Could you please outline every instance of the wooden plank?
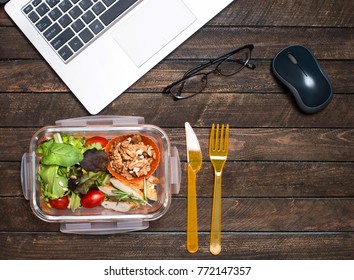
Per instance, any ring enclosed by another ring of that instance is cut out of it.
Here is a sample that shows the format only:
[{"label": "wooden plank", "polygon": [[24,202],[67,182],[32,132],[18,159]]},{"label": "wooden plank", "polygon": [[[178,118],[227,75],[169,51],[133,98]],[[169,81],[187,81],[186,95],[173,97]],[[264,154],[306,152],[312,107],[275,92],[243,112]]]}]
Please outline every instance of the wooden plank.
[{"label": "wooden plank", "polygon": [[[328,127],[347,128],[354,128],[354,113],[351,109],[354,105],[354,94],[335,94],[333,100],[325,110],[313,115],[307,115],[300,112],[291,94],[287,92],[281,93],[221,93],[210,93],[200,94],[188,100],[174,101],[170,96],[165,96],[160,93],[125,93],[114,101],[103,110],[101,114],[116,115],[143,115],[146,122],[162,127],[166,126],[166,119],[169,127],[183,127],[186,120],[199,127],[208,126],[213,122],[221,122],[228,123],[234,127],[311,127],[324,128]],[[56,120],[87,115],[88,113],[72,94],[58,93],[0,93],[0,115],[4,116],[1,121],[1,127],[25,127],[54,125]],[[193,110],[186,109],[186,105],[193,103]],[[132,98],[137,102],[131,103]],[[184,117],[176,117],[182,115]]]},{"label": "wooden plank", "polygon": [[[334,0],[324,1],[320,3],[316,0],[311,0],[301,3],[295,0],[284,1],[278,0],[270,2],[259,0],[253,0],[251,7],[248,0],[236,0],[207,25],[239,25],[246,26],[263,25],[267,26],[271,25],[282,26],[326,26],[349,27],[354,27],[351,12],[354,8],[352,0],[344,0],[338,1]],[[5,13],[2,6],[0,8],[0,26],[13,26],[14,24]]]},{"label": "wooden plank", "polygon": [[[306,161],[354,162],[354,129],[307,129],[295,128],[289,129],[261,128],[239,129],[230,128],[230,132],[229,151],[228,160],[233,161]],[[0,149],[0,161],[19,161],[23,154],[28,151],[30,141],[35,129],[20,128],[16,128],[16,133],[13,133],[14,129],[0,128],[0,142],[4,143]],[[171,144],[178,148],[181,159],[186,159],[185,140],[185,133],[183,128],[166,128],[165,131],[171,140]],[[196,130],[204,156],[204,160],[207,160],[209,135],[211,130],[203,128]]]},{"label": "wooden plank", "polygon": [[61,92],[68,91],[68,88],[66,86],[45,61],[0,61],[0,76],[4,79],[0,86],[2,91],[21,92],[34,92],[38,91],[41,92],[45,91],[50,92]]},{"label": "wooden plank", "polygon": [[[353,186],[354,178],[354,163],[310,162],[230,162],[226,164],[223,174],[223,196],[227,197],[250,198],[250,197],[259,198],[269,197],[274,198],[303,198],[307,197],[312,198],[339,197],[354,197],[354,190]],[[2,186],[0,189],[0,197],[5,197],[22,196],[22,190],[20,182],[20,162],[0,162],[0,168],[3,180]],[[211,163],[207,161],[203,163],[202,168],[198,175],[197,194],[202,197],[211,197],[213,185],[213,172]],[[186,197],[187,176],[186,172],[187,168],[185,161],[181,162],[182,179],[180,193],[173,197]]]},{"label": "wooden plank", "polygon": [[[354,40],[352,29],[324,28],[303,27],[302,32],[298,32],[298,28],[294,27],[285,28],[277,27],[216,27],[205,27],[197,32],[170,55],[168,59],[210,58],[214,58],[219,56],[245,44],[252,43],[256,46],[251,56],[257,59],[269,59],[274,57],[281,49],[290,44],[299,43],[304,45],[311,49],[318,59],[351,59],[354,55],[354,51],[352,47]],[[32,45],[16,27],[0,27],[0,31],[2,43],[0,55],[0,58],[13,59],[37,59],[41,57]],[[321,44],[318,44],[317,38],[321,38]]]},{"label": "wooden plank", "polygon": [[21,175],[20,171],[21,165],[19,162],[0,162],[0,166],[2,181],[2,186],[0,189],[0,197],[5,196],[17,196],[22,195],[21,180]]},{"label": "wooden plank", "polygon": [[[0,92],[68,92],[68,89],[46,62],[39,60],[19,60],[15,61],[0,61],[0,75],[5,82],[0,84]],[[229,77],[220,77],[216,75],[209,76],[207,88],[202,93],[249,93],[288,92],[280,82],[275,77],[271,69],[271,61],[256,61],[257,68],[253,70],[245,69],[233,76]],[[184,61],[163,61],[145,75],[127,90],[127,92],[152,93],[161,93],[166,86],[182,77],[185,72],[201,63],[201,61],[188,62]],[[334,89],[334,93],[354,93],[354,82],[351,73],[354,73],[354,64],[350,61],[320,61],[321,65],[331,81]],[[180,102],[170,102],[174,104],[183,104],[184,100]],[[198,98],[191,99],[199,102]]]},{"label": "wooden plank", "polygon": [[[278,27],[229,27],[225,28],[219,27],[209,27],[201,29],[177,49],[172,54],[169,58],[214,58],[226,53],[243,45],[251,43],[255,45],[252,55],[255,59],[271,59],[283,48],[292,44],[300,44],[304,45],[310,49],[318,59],[352,59],[354,51],[351,46],[354,44],[354,37],[351,29],[323,28],[303,27],[299,33],[299,28],[295,27],[284,28]],[[321,44],[318,44],[318,38],[321,38]],[[339,49],[338,44],[341,46]]]},{"label": "wooden plank", "polygon": [[[96,236],[74,235],[55,233],[0,233],[0,259],[46,259],[50,260],[65,259],[98,259],[114,260],[127,259],[162,259],[183,259],[238,259],[295,259],[341,260],[354,258],[354,233],[349,232],[345,233],[321,233],[307,234],[289,233],[285,234],[279,233],[222,233],[222,250],[220,255],[212,256],[209,252],[209,233],[199,234],[199,251],[195,254],[188,254],[185,248],[185,233],[163,234],[159,233],[153,234],[135,233],[103,236]],[[67,247],[70,243],[70,249],[62,249]]]},{"label": "wooden plank", "polygon": [[[272,198],[226,198],[224,197],[222,201],[222,230],[226,232],[291,232],[293,231],[306,232],[354,231],[354,198],[290,198],[286,199]],[[3,215],[0,224],[0,232],[20,232],[43,231],[58,231],[60,225],[53,223],[44,222],[36,217],[32,212],[30,208],[29,202],[22,198],[0,198],[0,211]],[[186,228],[186,199],[174,197],[168,212],[164,216],[157,220],[151,222],[148,231],[157,232],[183,232]],[[200,231],[210,231],[210,226],[212,198],[198,198],[197,202],[198,208],[198,225]]]},{"label": "wooden plank", "polygon": [[313,0],[302,2],[294,0],[287,1],[279,0],[270,2],[260,0],[252,1],[252,5],[248,0],[238,0],[233,3],[210,22],[209,25],[227,25],[252,26],[256,25],[267,26],[286,26],[290,27],[297,26],[310,26],[323,27],[327,26],[350,27],[354,27],[353,19],[350,11],[354,9],[354,3],[350,0],[345,0],[337,1],[333,0],[320,2]]}]

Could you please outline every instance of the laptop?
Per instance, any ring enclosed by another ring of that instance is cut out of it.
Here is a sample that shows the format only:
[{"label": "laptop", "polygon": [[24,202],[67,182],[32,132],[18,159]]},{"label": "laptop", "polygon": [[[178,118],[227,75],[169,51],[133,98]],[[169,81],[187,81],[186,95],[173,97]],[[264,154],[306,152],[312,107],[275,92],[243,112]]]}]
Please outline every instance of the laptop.
[{"label": "laptop", "polygon": [[101,111],[147,72],[234,0],[60,0],[0,0],[6,3],[5,10],[15,23],[22,31],[91,115],[97,114]]}]

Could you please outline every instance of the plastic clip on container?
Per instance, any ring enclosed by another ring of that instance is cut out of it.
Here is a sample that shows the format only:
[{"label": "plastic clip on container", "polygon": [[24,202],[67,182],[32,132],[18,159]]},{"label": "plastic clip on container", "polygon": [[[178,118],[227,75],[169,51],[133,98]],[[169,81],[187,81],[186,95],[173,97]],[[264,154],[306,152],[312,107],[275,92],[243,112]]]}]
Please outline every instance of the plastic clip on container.
[{"label": "plastic clip on container", "polygon": [[[86,117],[62,120],[56,121],[56,126],[50,126],[44,127],[36,132],[32,138],[30,143],[29,152],[24,154],[22,158],[21,171],[21,182],[24,195],[27,200],[30,200],[31,207],[36,216],[45,221],[50,222],[56,222],[60,223],[60,231],[66,233],[91,234],[105,234],[120,233],[145,229],[149,227],[149,222],[157,219],[163,216],[168,210],[171,204],[172,194],[179,194],[181,178],[181,171],[179,155],[176,147],[171,147],[168,137],[165,132],[156,126],[144,124],[144,117],[108,116],[92,116]],[[40,198],[41,194],[41,189],[38,180],[39,157],[38,159],[37,149],[41,139],[52,136],[56,133],[69,134],[80,137],[102,136],[110,139],[123,134],[141,134],[153,139],[159,148],[160,156],[160,162],[155,172],[155,176],[159,178],[160,182],[157,189],[158,193],[158,199],[154,202],[148,208],[144,206],[126,213],[122,213],[107,209],[100,206],[93,208],[81,208],[73,212],[69,209],[63,210],[57,210],[52,208],[46,207]]]}]

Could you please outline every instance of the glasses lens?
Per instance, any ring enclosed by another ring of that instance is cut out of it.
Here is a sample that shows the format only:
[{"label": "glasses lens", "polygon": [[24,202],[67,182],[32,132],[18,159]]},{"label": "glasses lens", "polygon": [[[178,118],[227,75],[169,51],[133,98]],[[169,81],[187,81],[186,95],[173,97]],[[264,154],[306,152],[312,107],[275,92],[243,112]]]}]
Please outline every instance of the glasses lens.
[{"label": "glasses lens", "polygon": [[229,76],[233,75],[239,71],[249,62],[250,58],[250,50],[248,47],[237,52],[230,56],[221,63],[218,65],[217,69],[221,75],[225,76]]},{"label": "glasses lens", "polygon": [[185,79],[173,86],[170,90],[170,91],[173,95],[174,96],[179,99],[186,98],[190,97],[202,91],[203,91],[206,86],[207,82],[207,77],[206,75],[201,73],[202,74],[197,74],[188,78]]}]

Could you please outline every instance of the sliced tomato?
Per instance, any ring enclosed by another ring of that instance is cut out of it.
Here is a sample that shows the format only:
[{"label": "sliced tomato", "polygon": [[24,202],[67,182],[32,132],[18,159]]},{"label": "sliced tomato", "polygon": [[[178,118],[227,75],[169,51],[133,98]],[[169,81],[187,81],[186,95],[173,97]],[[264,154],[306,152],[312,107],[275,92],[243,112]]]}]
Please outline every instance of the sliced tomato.
[{"label": "sliced tomato", "polygon": [[69,201],[68,196],[64,196],[57,199],[51,200],[53,199],[49,199],[49,203],[53,208],[63,210],[67,208],[69,204]]},{"label": "sliced tomato", "polygon": [[86,208],[93,208],[99,206],[104,201],[104,197],[105,197],[104,193],[98,190],[90,190],[89,192],[82,197],[81,202],[82,206]]},{"label": "sliced tomato", "polygon": [[101,145],[102,149],[103,148],[107,145],[108,141],[106,138],[99,136],[95,136],[86,140],[85,144],[88,146],[92,144],[97,144]]}]

